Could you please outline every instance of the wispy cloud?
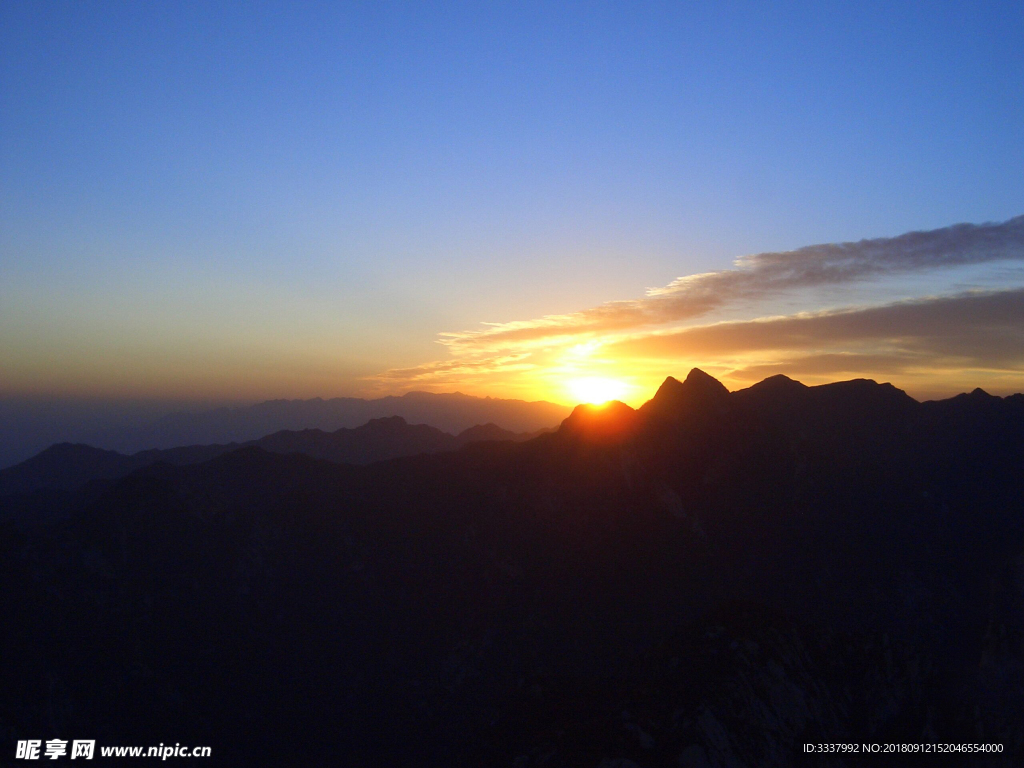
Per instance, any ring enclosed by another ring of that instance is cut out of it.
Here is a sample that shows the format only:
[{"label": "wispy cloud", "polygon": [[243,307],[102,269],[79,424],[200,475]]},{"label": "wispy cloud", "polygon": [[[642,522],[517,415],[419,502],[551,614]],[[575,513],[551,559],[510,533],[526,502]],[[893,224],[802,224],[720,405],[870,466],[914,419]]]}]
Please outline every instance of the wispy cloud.
[{"label": "wispy cloud", "polygon": [[717,309],[743,302],[754,302],[796,289],[832,286],[902,274],[1024,258],[1024,215],[1002,223],[960,224],[940,229],[856,242],[814,245],[791,251],[759,253],[737,259],[732,269],[680,277],[663,288],[651,289],[643,298],[611,302],[570,314],[546,316],[538,319],[489,324],[484,329],[442,334],[440,340],[456,354],[534,347],[586,336],[620,333],[699,318]]},{"label": "wispy cloud", "polygon": [[529,352],[513,355],[504,355],[437,361],[413,367],[400,369],[392,369],[378,376],[378,380],[384,383],[415,384],[419,383],[435,385],[448,383],[459,384],[497,373],[522,372],[533,369],[536,365],[524,361],[529,357]]}]

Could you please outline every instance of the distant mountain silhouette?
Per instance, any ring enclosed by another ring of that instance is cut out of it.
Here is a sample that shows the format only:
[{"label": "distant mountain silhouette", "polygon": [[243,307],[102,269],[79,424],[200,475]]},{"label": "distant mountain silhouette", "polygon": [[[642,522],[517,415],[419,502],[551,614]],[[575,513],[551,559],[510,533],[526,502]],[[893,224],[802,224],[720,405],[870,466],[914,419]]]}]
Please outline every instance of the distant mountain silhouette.
[{"label": "distant mountain silhouette", "polygon": [[[697,369],[682,381],[669,378],[650,402],[635,410],[622,404],[577,407],[555,431],[525,442],[492,441],[359,466],[247,446],[196,464],[157,463],[65,493],[39,492],[0,500],[0,565],[2,569],[0,729],[9,739],[91,734],[108,745],[167,741],[214,746],[214,765],[328,764],[601,767],[862,765],[864,755],[804,756],[803,744],[999,744],[1003,753],[957,752],[955,765],[1020,765],[1024,743],[1024,396],[992,397],[981,391],[921,404],[890,385],[863,380],[811,387],[778,376],[732,394]],[[95,468],[110,458],[89,454]]]},{"label": "distant mountain silhouette", "polygon": [[156,419],[146,413],[172,406],[106,403],[90,407],[88,403],[28,403],[0,400],[0,469],[10,467],[35,455],[49,445],[67,442],[93,446],[122,453],[196,445],[243,443],[283,430],[319,429],[330,433],[340,428],[355,428],[372,419],[399,416],[414,424],[425,424],[455,435],[473,426],[492,423],[511,432],[522,433],[555,428],[570,412],[572,408],[554,403],[475,397],[458,393],[444,394],[414,392],[375,399],[346,398],[268,401],[252,405],[164,415]]},{"label": "distant mountain silhouette", "polygon": [[401,416],[371,419],[366,425],[352,429],[342,428],[330,433],[315,429],[277,432],[254,441],[148,450],[129,455],[78,444],[58,444],[23,462],[0,472],[0,496],[44,491],[67,491],[76,489],[91,480],[123,477],[140,468],[161,462],[177,465],[196,464],[240,448],[252,446],[274,453],[297,453],[337,463],[363,464],[415,454],[454,450],[469,443],[493,440],[523,441],[544,433],[513,433],[494,424],[476,425],[454,436],[429,426],[408,424]]},{"label": "distant mountain silhouette", "polygon": [[429,425],[451,434],[457,434],[477,425],[492,423],[512,432],[532,432],[557,426],[571,411],[568,407],[544,401],[529,402],[518,400],[473,397],[459,393],[442,394],[411,392],[401,396],[391,396],[375,399],[343,398],[300,400],[274,400],[239,408],[221,408],[203,412],[168,415],[142,428],[105,433],[97,436],[95,444],[128,452],[157,448],[168,448],[185,445],[246,442],[283,430],[317,429],[332,432],[340,428],[354,428],[372,419],[400,416],[410,423]]}]

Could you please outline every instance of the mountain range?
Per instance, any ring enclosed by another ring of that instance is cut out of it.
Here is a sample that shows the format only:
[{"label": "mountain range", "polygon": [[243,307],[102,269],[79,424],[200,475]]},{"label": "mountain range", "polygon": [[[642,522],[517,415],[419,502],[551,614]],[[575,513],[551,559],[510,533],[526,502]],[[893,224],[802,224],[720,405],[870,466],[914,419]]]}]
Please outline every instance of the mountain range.
[{"label": "mountain range", "polygon": [[810,387],[780,376],[735,393],[695,368],[683,381],[668,377],[651,401],[635,410],[621,403],[576,407],[557,431],[522,442],[493,441],[358,466],[247,445],[193,465],[157,463],[68,492],[20,495],[14,514],[0,515],[1,622],[11,630],[1,635],[0,733],[14,739],[93,738],[108,744],[177,742],[212,746],[214,765],[339,764],[628,768],[731,766],[862,765],[863,754],[804,755],[805,743],[995,745],[951,755],[962,766],[1020,764],[1024,737],[1024,396],[993,397],[980,390],[942,401],[919,403],[891,385],[860,380]]},{"label": "mountain range", "polygon": [[312,429],[333,432],[341,428],[355,428],[373,419],[399,416],[414,424],[425,424],[456,435],[474,426],[492,423],[512,432],[532,432],[556,427],[572,408],[549,402],[475,397],[459,393],[410,392],[404,395],[372,399],[342,398],[299,400],[274,400],[248,405],[188,412],[174,411],[155,418],[147,413],[158,407],[155,403],[147,407],[112,403],[100,404],[0,400],[0,469],[24,461],[52,444],[72,442],[130,454],[147,450],[196,445],[246,443],[276,432]]},{"label": "mountain range", "polygon": [[134,451],[192,445],[251,441],[275,432],[314,429],[332,432],[342,428],[355,428],[373,419],[398,416],[413,424],[424,424],[452,434],[458,434],[477,425],[494,424],[513,432],[532,432],[557,426],[571,411],[569,407],[544,401],[527,401],[477,397],[456,393],[409,392],[401,396],[388,396],[376,399],[344,398],[297,400],[273,400],[239,408],[220,408],[194,413],[176,413],[167,415],[141,428],[105,435],[106,441],[121,446],[122,450]]},{"label": "mountain range", "polygon": [[514,433],[491,424],[473,426],[454,436],[424,424],[410,425],[400,415],[371,420],[361,427],[330,432],[314,429],[295,431],[284,430],[244,443],[193,445],[167,449],[152,449],[128,455],[80,444],[63,443],[54,445],[22,463],[0,471],[0,496],[22,495],[40,491],[72,491],[92,480],[111,479],[125,476],[138,469],[161,462],[177,465],[197,464],[244,447],[256,447],[272,453],[297,453],[337,463],[364,464],[405,456],[455,450],[470,443],[491,440],[521,441],[533,438],[547,430],[530,433]]}]

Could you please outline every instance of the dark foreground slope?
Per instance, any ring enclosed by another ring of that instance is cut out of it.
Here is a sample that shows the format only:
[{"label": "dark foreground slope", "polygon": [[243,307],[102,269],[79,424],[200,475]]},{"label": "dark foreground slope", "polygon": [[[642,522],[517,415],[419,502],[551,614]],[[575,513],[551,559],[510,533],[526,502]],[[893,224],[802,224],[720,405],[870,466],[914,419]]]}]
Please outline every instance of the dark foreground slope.
[{"label": "dark foreground slope", "polygon": [[938,403],[918,403],[892,387],[863,380],[809,388],[780,376],[735,394],[696,370],[683,383],[670,378],[643,409],[578,407],[557,432],[526,443],[480,443],[459,450],[356,467],[248,448],[191,467],[154,466],[107,485],[92,484],[46,523],[2,530],[3,633],[0,732],[14,738],[95,738],[100,744],[209,744],[224,765],[333,764],[547,766],[857,765],[841,756],[809,761],[799,755],[803,742],[1001,743],[1002,758],[957,755],[958,764],[1005,765],[1024,741],[1024,397],[992,398],[980,391]]}]

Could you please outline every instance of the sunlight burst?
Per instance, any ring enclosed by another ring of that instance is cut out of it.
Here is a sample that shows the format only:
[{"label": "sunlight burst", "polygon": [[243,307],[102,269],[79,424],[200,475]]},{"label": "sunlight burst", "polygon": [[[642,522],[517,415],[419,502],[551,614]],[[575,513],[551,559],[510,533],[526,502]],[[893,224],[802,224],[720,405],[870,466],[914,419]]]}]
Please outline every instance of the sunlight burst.
[{"label": "sunlight burst", "polygon": [[626,383],[613,379],[594,377],[587,377],[573,380],[568,383],[568,387],[577,402],[584,403],[600,404],[612,400],[622,399],[629,387]]}]

